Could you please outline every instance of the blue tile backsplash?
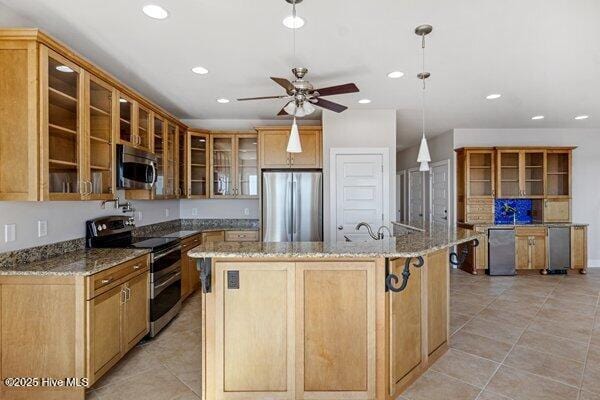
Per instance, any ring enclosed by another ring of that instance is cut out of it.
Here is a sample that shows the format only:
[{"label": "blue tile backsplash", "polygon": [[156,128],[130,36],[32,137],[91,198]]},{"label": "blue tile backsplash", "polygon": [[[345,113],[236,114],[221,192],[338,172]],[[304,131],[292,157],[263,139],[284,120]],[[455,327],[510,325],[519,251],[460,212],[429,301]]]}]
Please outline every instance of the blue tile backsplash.
[{"label": "blue tile backsplash", "polygon": [[495,199],[495,224],[513,224],[513,215],[512,211],[505,211],[505,204],[517,210],[516,213],[516,224],[531,224],[533,220],[532,215],[532,199]]}]

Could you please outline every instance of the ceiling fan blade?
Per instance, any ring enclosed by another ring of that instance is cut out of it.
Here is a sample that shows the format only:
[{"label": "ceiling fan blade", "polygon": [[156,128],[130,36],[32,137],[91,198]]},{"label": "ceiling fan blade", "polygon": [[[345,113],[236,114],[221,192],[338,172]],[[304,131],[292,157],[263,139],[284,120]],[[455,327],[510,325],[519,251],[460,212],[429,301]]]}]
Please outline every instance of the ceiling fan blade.
[{"label": "ceiling fan blade", "polygon": [[280,116],[287,115],[289,114],[285,111],[285,107],[291,102],[288,102],[280,111],[277,115]]},{"label": "ceiling fan blade", "polygon": [[242,98],[236,100],[238,101],[259,100],[268,99],[277,99],[290,97],[287,95],[282,95],[280,96],[268,96],[260,97],[246,98]]},{"label": "ceiling fan blade", "polygon": [[359,92],[358,87],[353,83],[346,84],[340,85],[318,89],[314,90],[319,93],[319,96],[324,96],[337,95],[351,93]]},{"label": "ceiling fan blade", "polygon": [[345,106],[331,101],[319,98],[317,98],[316,101],[312,102],[314,105],[333,111],[338,113],[342,112],[348,108],[348,107]]},{"label": "ceiling fan blade", "polygon": [[288,80],[284,78],[271,77],[271,79],[284,88],[285,88],[288,93],[292,92],[295,88],[292,83]]}]

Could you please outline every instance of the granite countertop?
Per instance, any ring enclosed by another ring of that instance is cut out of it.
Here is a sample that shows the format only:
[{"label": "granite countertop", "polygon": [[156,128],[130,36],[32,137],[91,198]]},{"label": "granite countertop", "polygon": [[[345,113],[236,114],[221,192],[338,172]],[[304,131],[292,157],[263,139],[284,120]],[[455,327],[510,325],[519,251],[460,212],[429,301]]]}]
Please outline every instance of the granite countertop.
[{"label": "granite countertop", "polygon": [[75,250],[62,255],[30,263],[18,264],[0,267],[0,275],[25,275],[48,276],[88,276],[110,268],[150,252],[148,249],[116,248],[107,249],[99,248],[95,249]]},{"label": "granite countertop", "polygon": [[189,257],[198,258],[218,257],[223,258],[341,258],[349,257],[362,258],[400,258],[420,256],[475,239],[485,239],[484,235],[468,229],[459,228],[448,230],[440,230],[425,232],[417,232],[406,235],[376,241],[362,242],[217,242],[203,244],[192,249],[188,253]]},{"label": "granite countertop", "polygon": [[520,224],[502,224],[480,223],[468,223],[463,225],[470,225],[470,226],[486,228],[491,229],[503,229],[517,227],[560,227],[583,226],[590,226],[586,223],[562,222],[558,222],[556,223],[542,223]]}]

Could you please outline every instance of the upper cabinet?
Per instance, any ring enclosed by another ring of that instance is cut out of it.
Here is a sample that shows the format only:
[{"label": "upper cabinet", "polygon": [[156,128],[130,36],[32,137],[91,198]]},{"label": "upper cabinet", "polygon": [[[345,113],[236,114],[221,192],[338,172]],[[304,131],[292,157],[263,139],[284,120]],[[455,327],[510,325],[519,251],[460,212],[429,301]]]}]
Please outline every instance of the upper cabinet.
[{"label": "upper cabinet", "polygon": [[186,168],[189,162],[187,159],[187,150],[189,146],[187,136],[188,134],[187,129],[180,127],[178,132],[177,143],[177,160],[178,164],[177,179],[178,180],[177,185],[176,194],[181,198],[189,198],[189,193],[188,189],[187,180],[188,172]]},{"label": "upper cabinet", "polygon": [[290,126],[284,127],[263,127],[257,128],[259,134],[260,150],[260,169],[299,169],[322,168],[322,148],[321,127],[299,127],[300,139],[302,149],[302,153],[287,153],[287,145],[290,132]]},{"label": "upper cabinet", "polygon": [[178,170],[177,159],[178,152],[177,149],[178,127],[170,121],[167,124],[166,142],[165,151],[165,157],[164,155],[166,169],[165,192],[167,198],[176,198],[177,174]]},{"label": "upper cabinet", "polygon": [[[85,59],[36,29],[0,29],[0,36],[0,121],[0,200],[27,201],[52,200],[97,200],[113,198],[116,194],[115,163],[115,144],[121,143],[148,151],[154,151],[153,140],[154,114],[158,112],[174,122],[173,117]],[[173,173],[167,176],[171,196],[175,196],[175,184],[177,163],[176,156],[169,159]]]},{"label": "upper cabinet", "polygon": [[189,198],[208,198],[209,186],[208,188],[209,170],[208,164],[209,156],[209,136],[207,132],[193,130],[188,131],[188,149],[187,156],[188,164],[186,169],[187,177],[187,193]]},{"label": "upper cabinet", "polygon": [[210,135],[210,162],[211,198],[258,198],[258,187],[259,183],[258,174],[258,136],[253,133],[215,133]]},{"label": "upper cabinet", "polygon": [[156,181],[154,187],[154,197],[162,198],[166,195],[165,184],[165,175],[166,171],[165,162],[165,151],[166,145],[165,141],[166,131],[166,124],[163,118],[157,115],[154,117],[153,142],[153,146],[155,154],[157,158],[156,175]]},{"label": "upper cabinet", "polygon": [[457,216],[459,222],[473,223],[482,222],[494,222],[494,199],[532,199],[532,212],[536,213],[534,218],[548,222],[566,222],[570,220],[571,174],[571,163],[573,147],[497,147],[493,148],[465,148],[457,149]]}]

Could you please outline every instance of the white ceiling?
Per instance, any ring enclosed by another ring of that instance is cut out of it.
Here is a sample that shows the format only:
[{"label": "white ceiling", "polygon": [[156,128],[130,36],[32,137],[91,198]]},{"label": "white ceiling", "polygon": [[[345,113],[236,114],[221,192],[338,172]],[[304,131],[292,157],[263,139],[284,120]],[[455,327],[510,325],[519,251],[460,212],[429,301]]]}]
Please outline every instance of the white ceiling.
[{"label": "white ceiling", "polygon": [[[455,128],[526,128],[531,127],[600,128],[600,1],[596,0],[347,0],[306,0],[298,6],[298,13],[308,21],[297,33],[297,58],[292,56],[292,32],[280,23],[291,9],[284,0],[0,0],[3,4],[70,46],[181,118],[216,119],[271,119],[283,105],[281,100],[218,104],[214,99],[273,95],[283,93],[268,76],[290,77],[290,67],[297,65],[309,67],[308,78],[318,87],[355,81],[362,93],[329,98],[355,109],[398,109],[398,148],[418,142],[420,118],[420,85],[415,76],[420,68],[420,40],[412,31],[421,23],[433,24],[434,32],[428,37],[427,54],[428,70],[432,73],[427,92],[427,130],[433,135]],[[150,20],[140,10],[147,2],[163,5],[171,15],[164,21]],[[189,71],[196,64],[210,69],[209,75],[198,76]],[[394,69],[405,72],[404,78],[392,80],[385,75]],[[503,98],[493,101],[484,100],[489,93],[501,93]],[[589,114],[591,118],[584,121],[573,121],[576,114]],[[371,99],[372,104],[360,105],[356,102],[363,97]],[[530,121],[531,115],[546,115],[543,121]]]}]

